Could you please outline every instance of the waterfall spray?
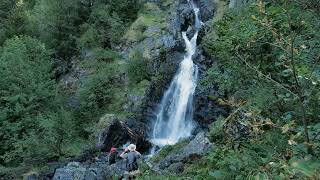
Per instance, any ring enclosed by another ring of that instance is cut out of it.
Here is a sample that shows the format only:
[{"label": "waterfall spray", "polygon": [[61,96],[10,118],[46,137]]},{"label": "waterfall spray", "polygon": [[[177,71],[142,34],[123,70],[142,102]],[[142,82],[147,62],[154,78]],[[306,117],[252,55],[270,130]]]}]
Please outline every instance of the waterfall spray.
[{"label": "waterfall spray", "polygon": [[192,57],[195,53],[197,46],[196,41],[197,43],[198,32],[200,28],[202,23],[199,17],[199,8],[197,8],[193,2],[189,0],[189,3],[193,9],[195,16],[195,25],[196,31],[192,38],[188,39],[186,32],[182,32],[182,36],[185,42],[186,46],[186,53],[183,60],[181,62],[178,71],[174,77],[169,87],[166,91],[162,99],[157,115],[152,134],[152,143],[160,147],[168,144],[171,145],[177,143],[179,139],[184,138],[190,136],[195,126],[195,124],[192,119],[193,117],[193,103],[193,96],[196,88],[196,84],[198,76],[198,67],[192,62]]}]

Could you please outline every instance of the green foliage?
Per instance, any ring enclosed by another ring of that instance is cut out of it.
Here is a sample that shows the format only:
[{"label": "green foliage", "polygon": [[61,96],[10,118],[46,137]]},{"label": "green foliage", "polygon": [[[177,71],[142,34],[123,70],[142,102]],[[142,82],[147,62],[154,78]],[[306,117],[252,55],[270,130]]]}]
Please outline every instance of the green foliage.
[{"label": "green foliage", "polygon": [[[78,0],[65,1],[61,0],[54,1],[46,0],[38,0],[32,12],[32,23],[34,27],[35,31],[34,30],[35,35],[39,36],[42,41],[49,47],[55,50],[58,55],[63,57],[67,57],[74,53],[76,49],[75,43],[75,39],[79,33],[77,26],[82,22],[86,20],[87,12],[82,9],[85,4]],[[85,17],[82,19],[83,15]]]},{"label": "green foliage", "polygon": [[78,95],[80,102],[80,108],[76,112],[78,128],[83,128],[88,127],[96,123],[99,117],[109,111],[109,109],[114,103],[120,103],[119,105],[120,107],[117,107],[111,111],[116,112],[120,109],[123,99],[119,102],[119,99],[114,95],[118,93],[122,87],[123,76],[123,72],[124,68],[116,61],[112,63],[102,61],[92,60],[89,62],[84,62],[83,67],[91,73],[86,79],[82,87],[79,91]]},{"label": "green foliage", "polygon": [[[0,69],[1,78],[0,83],[0,136],[1,140],[0,155],[0,176],[8,177],[8,173],[20,174],[32,167],[54,160],[78,154],[83,149],[83,144],[87,144],[86,134],[103,113],[107,112],[122,113],[122,105],[127,102],[127,94],[141,94],[147,83],[143,81],[137,85],[132,85],[133,91],[123,91],[126,77],[126,63],[120,61],[120,56],[110,48],[118,44],[126,29],[135,19],[140,8],[140,1],[88,1],[76,0],[66,1],[32,0],[16,1],[0,1],[0,47]],[[67,60],[79,54],[84,54],[81,69],[86,72],[85,79],[81,80],[80,89],[76,95],[80,102],[79,109],[69,109],[66,105],[67,100],[59,90],[53,74],[52,55],[56,58]],[[30,167],[23,166],[27,163]]]},{"label": "green foliage", "polygon": [[139,50],[135,50],[132,56],[132,57],[129,61],[127,67],[128,76],[130,80],[131,83],[138,83],[146,79],[146,80],[150,80],[150,77],[151,73],[149,70],[149,65],[150,63],[148,59],[144,58],[141,51]]},{"label": "green foliage", "polygon": [[119,60],[120,58],[120,57],[117,52],[107,49],[98,48],[94,48],[96,49],[93,49],[92,54],[92,58],[99,61],[111,62],[115,60]]},{"label": "green foliage", "polygon": [[141,1],[139,0],[108,0],[108,3],[110,3],[110,8],[112,12],[113,13],[117,13],[124,22],[131,22],[137,18],[137,13],[140,8],[141,4]]},{"label": "green foliage", "polygon": [[12,151],[7,153],[5,156],[7,160],[13,160],[18,157],[22,157],[24,162],[26,162],[37,165],[38,164],[44,163],[49,159],[58,159],[62,156],[67,154],[63,147],[70,143],[73,129],[72,119],[71,114],[63,109],[57,110],[57,112],[48,112],[45,114],[41,114],[28,121],[32,122],[32,121],[38,125],[35,129],[29,129],[24,136],[24,138],[20,140],[13,143],[16,148]]},{"label": "green foliage", "polygon": [[31,5],[32,7],[32,2],[27,2],[23,4],[19,4],[18,2],[12,1],[4,1],[0,3],[0,45],[2,45],[6,39],[9,39],[16,35],[25,35],[29,33],[30,29],[28,19],[29,14],[28,14],[27,10]]},{"label": "green foliage", "polygon": [[309,160],[303,160],[301,152],[292,156],[292,150],[308,148],[303,144],[298,144],[293,146],[288,144],[287,139],[288,137],[282,134],[279,130],[274,129],[272,130],[261,134],[255,139],[253,139],[249,142],[244,144],[239,150],[235,150],[224,144],[224,142],[219,139],[214,140],[218,143],[209,154],[196,162],[188,166],[184,173],[187,176],[193,176],[197,179],[208,179],[212,178],[219,179],[255,179],[262,176],[265,179],[282,179],[290,177],[297,179],[317,177],[319,174],[318,168],[320,164],[317,157],[309,156]]},{"label": "green foliage", "polygon": [[210,140],[212,141],[216,141],[218,139],[222,139],[223,135],[223,131],[221,131],[224,122],[224,118],[220,117],[217,120],[211,124],[210,131]]},{"label": "green foliage", "polygon": [[[231,96],[237,100],[244,100],[247,102],[245,106],[249,108],[253,111],[260,112],[264,115],[277,118],[288,112],[293,112],[295,118],[301,119],[302,113],[298,105],[298,99],[300,92],[306,97],[303,102],[307,116],[310,121],[315,121],[316,118],[312,112],[319,110],[317,105],[318,101],[314,99],[314,95],[318,94],[319,78],[317,59],[317,55],[320,49],[316,47],[319,42],[319,28],[317,28],[316,15],[310,11],[302,13],[300,7],[293,2],[287,5],[282,2],[272,3],[274,2],[268,2],[250,6],[238,12],[229,11],[224,18],[212,27],[216,30],[208,34],[204,40],[203,45],[207,53],[216,56],[218,60],[218,65],[207,71],[207,75],[203,83],[205,87],[212,87],[215,83],[219,84],[220,93]],[[294,37],[293,46],[289,43]],[[291,47],[293,54],[289,51]],[[286,10],[282,9],[284,5]],[[295,65],[293,68],[293,61]]]},{"label": "green foliage", "polygon": [[92,7],[92,11],[86,24],[82,25],[83,32],[80,37],[78,45],[80,49],[87,48],[102,47],[106,47],[110,48],[111,44],[118,43],[121,37],[124,32],[126,24],[125,25],[123,21],[116,13],[112,13],[108,4],[99,3]]},{"label": "green foliage", "polygon": [[151,33],[149,32],[147,33],[144,31],[150,27],[156,27],[160,29],[164,29],[165,28],[167,24],[166,23],[167,12],[160,9],[157,4],[148,2],[147,4],[146,2],[138,15],[138,17],[132,24],[126,33],[124,37],[129,43],[133,43],[142,41],[143,39],[147,37],[151,38],[155,38],[159,35],[157,32]]},{"label": "green foliage", "polygon": [[[257,3],[237,11],[229,10],[222,19],[214,24],[211,31],[202,42],[206,52],[217,58],[217,65],[208,70],[204,79],[201,83],[202,88],[209,89],[218,85],[220,93],[228,97],[224,101],[235,109],[226,119],[220,118],[212,124],[210,131],[210,138],[215,144],[215,148],[207,155],[187,168],[183,175],[197,179],[316,179],[319,175],[319,144],[317,116],[319,100],[315,100],[315,96],[319,97],[319,67],[318,62],[319,46],[319,18],[314,12],[315,7],[308,7],[307,1],[257,1]],[[229,143],[233,137],[224,129],[229,121],[244,123],[250,130],[250,136],[236,148]],[[307,127],[311,141],[306,143],[302,120],[304,111],[310,124]],[[299,93],[303,94],[303,100],[299,102]],[[240,115],[236,112],[240,109],[245,112]]]},{"label": "green foliage", "polygon": [[0,84],[0,126],[1,130],[0,135],[1,139],[0,158],[0,163],[8,167],[13,167],[17,166],[21,163],[27,163],[31,165],[37,165],[47,162],[48,159],[58,159],[62,156],[74,153],[66,149],[67,145],[71,141],[74,130],[72,114],[63,107],[63,99],[56,94],[56,85],[51,79],[52,64],[49,51],[45,48],[44,44],[30,37],[19,36],[6,41],[2,50],[0,58],[0,73],[1,77]]},{"label": "green foliage", "polygon": [[14,143],[25,138],[26,133],[35,129],[38,124],[33,122],[33,117],[34,117],[50,108],[50,103],[54,97],[54,84],[50,77],[51,64],[50,55],[43,44],[35,39],[28,37],[15,37],[7,41],[6,41],[1,54],[0,61],[1,76],[0,85],[1,95],[0,104],[1,110],[0,114],[1,128],[1,152],[2,160],[7,162],[20,160],[18,157],[12,158],[3,157],[4,153],[9,153],[11,149],[16,149]]}]

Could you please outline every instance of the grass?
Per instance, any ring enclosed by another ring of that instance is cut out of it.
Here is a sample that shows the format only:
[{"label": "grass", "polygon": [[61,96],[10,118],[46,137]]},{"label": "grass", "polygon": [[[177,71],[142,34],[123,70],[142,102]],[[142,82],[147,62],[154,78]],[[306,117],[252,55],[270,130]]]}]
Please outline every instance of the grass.
[{"label": "grass", "polygon": [[131,26],[127,32],[124,37],[124,39],[131,43],[142,41],[145,37],[144,31],[149,27],[156,26],[154,27],[158,27],[161,29],[165,28],[167,26],[166,21],[167,12],[162,11],[155,3],[146,3],[146,4],[139,14],[137,19],[136,20]]}]

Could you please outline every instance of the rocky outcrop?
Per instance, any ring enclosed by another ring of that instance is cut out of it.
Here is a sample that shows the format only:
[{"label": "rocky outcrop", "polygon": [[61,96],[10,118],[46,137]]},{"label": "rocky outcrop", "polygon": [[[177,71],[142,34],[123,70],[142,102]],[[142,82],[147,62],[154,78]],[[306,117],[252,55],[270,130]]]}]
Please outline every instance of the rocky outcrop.
[{"label": "rocky outcrop", "polygon": [[158,162],[154,164],[153,165],[151,161],[152,169],[157,172],[162,173],[163,173],[168,171],[172,173],[177,174],[182,173],[184,168],[185,164],[190,163],[204,155],[211,149],[213,145],[206,136],[204,132],[199,132],[196,136],[192,141],[177,153],[173,153],[168,155],[164,158]]},{"label": "rocky outcrop", "polygon": [[72,162],[68,163],[65,167],[60,168],[56,170],[54,175],[53,180],[103,180],[114,179],[115,177],[119,177],[123,176],[124,172],[125,163],[122,159],[116,163],[110,166],[106,160],[108,158],[105,156],[104,158],[100,157],[96,159],[96,161],[88,163]]},{"label": "rocky outcrop", "polygon": [[195,15],[192,8],[187,0],[178,0],[180,1],[176,1],[172,13],[169,28],[169,30],[173,36],[177,39],[180,38],[181,40],[181,32],[186,31],[190,25],[192,27],[195,21]]},{"label": "rocky outcrop", "polygon": [[213,87],[211,90],[206,89],[202,89],[201,85],[200,84],[197,88],[196,93],[194,99],[194,118],[200,126],[200,127],[204,128],[208,128],[208,125],[215,121],[219,116],[227,116],[229,112],[228,106],[224,105],[220,105],[217,101],[221,96]]},{"label": "rocky outcrop", "polygon": [[207,21],[211,20],[215,12],[215,4],[213,0],[200,0],[196,1],[197,5],[200,9],[200,17],[203,22],[207,22]]},{"label": "rocky outcrop", "polygon": [[146,125],[143,123],[134,119],[127,118],[125,119],[120,119],[112,114],[105,114],[100,120],[96,128],[96,134],[95,134],[97,145],[96,143],[97,149],[104,151],[109,151],[111,147],[121,147],[125,144],[129,142],[131,143],[135,143],[140,151],[145,151],[149,149],[151,145],[149,141],[147,141]]},{"label": "rocky outcrop", "polygon": [[105,114],[100,120],[97,126],[96,131],[97,147],[102,150],[104,151],[108,151],[113,146],[117,147],[118,146],[122,147],[121,146],[127,142],[130,138],[127,133],[124,133],[123,128],[121,124],[121,120],[117,118],[114,114]]},{"label": "rocky outcrop", "polygon": [[[141,108],[141,120],[152,124],[154,119],[155,119],[157,108],[165,91],[168,87],[178,67],[179,63],[183,58],[184,54],[185,46],[181,33],[183,31],[187,31],[187,36],[191,37],[195,33],[195,29],[193,26],[195,19],[194,11],[187,0],[179,0],[174,2],[170,10],[169,23],[165,34],[156,42],[160,41],[159,46],[152,45],[152,41],[151,39],[147,49],[152,49],[151,52],[156,52],[158,48],[163,48],[163,51],[158,51],[161,53],[150,53],[154,54],[153,59],[153,72],[156,72],[156,78],[153,79],[147,91],[145,102]],[[225,107],[221,106],[217,103],[209,98],[209,96],[218,95],[216,89],[204,90],[203,91],[199,84],[195,93],[196,95],[194,99],[194,120],[197,121],[200,126],[206,128],[211,123],[220,115],[224,115],[228,112]],[[195,2],[200,9],[201,14],[200,15],[203,22],[203,25],[199,33],[198,44],[200,44],[207,31],[210,24],[209,20],[213,17],[215,10],[215,6],[214,1],[208,0],[200,0]],[[214,64],[214,60],[210,57],[205,55],[201,47],[199,47],[196,53],[193,57],[194,62],[196,63],[200,70],[199,77],[199,83],[204,76],[204,72]],[[152,28],[151,30],[147,30],[148,34],[149,34],[157,29]]]}]

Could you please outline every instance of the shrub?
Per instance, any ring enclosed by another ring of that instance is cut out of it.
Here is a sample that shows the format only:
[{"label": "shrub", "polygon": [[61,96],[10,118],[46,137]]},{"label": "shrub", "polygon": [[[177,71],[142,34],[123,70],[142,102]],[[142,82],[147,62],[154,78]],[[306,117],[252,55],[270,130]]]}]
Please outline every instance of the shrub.
[{"label": "shrub", "polygon": [[37,121],[33,121],[33,118],[51,108],[54,97],[55,89],[54,83],[50,78],[50,73],[52,65],[49,52],[46,50],[44,45],[37,40],[30,37],[22,37],[15,37],[5,42],[0,58],[0,74],[2,78],[0,80],[0,111],[1,131],[0,135],[2,140],[0,152],[2,160],[6,162],[10,162],[12,161],[19,162],[22,154],[16,154],[16,156],[12,158],[4,158],[2,155],[9,153],[17,148],[14,143],[24,140],[26,134],[30,133],[35,131],[39,125]]},{"label": "shrub", "polygon": [[128,75],[129,78],[131,83],[138,83],[142,81],[143,80],[150,80],[151,76],[151,74],[149,71],[149,60],[143,57],[142,52],[139,50],[135,50],[133,53],[132,57],[129,61],[127,65],[127,69]]}]

